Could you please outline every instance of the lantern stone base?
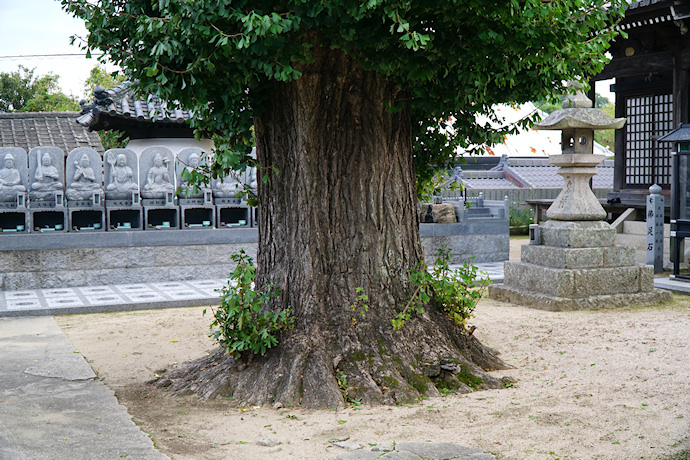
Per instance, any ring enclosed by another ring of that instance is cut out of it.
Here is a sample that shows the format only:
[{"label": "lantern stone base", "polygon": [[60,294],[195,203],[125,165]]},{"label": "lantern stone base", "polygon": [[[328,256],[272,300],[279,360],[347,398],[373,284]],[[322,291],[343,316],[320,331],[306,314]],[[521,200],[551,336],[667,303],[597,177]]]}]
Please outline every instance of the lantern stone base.
[{"label": "lantern stone base", "polygon": [[550,311],[594,310],[608,308],[625,307],[635,305],[656,305],[668,302],[673,298],[670,292],[658,289],[642,293],[605,295],[580,298],[563,298],[526,291],[511,287],[498,285],[493,285],[489,288],[490,298],[504,302]]},{"label": "lantern stone base", "polygon": [[653,288],[653,266],[635,264],[635,249],[615,245],[615,231],[604,222],[548,221],[541,225],[542,245],[526,245],[522,246],[521,261],[512,261],[504,263],[504,284],[489,286],[489,298],[537,308],[554,311],[607,308],[631,305],[654,304],[669,301],[672,297],[670,292]]}]

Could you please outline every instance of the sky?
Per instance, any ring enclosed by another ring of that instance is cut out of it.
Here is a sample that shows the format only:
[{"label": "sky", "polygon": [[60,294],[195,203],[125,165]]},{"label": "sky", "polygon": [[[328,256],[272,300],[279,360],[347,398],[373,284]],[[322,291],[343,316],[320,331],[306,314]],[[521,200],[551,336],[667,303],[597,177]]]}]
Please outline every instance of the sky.
[{"label": "sky", "polygon": [[[79,99],[83,97],[90,99],[91,95],[84,95],[84,81],[88,78],[89,72],[97,63],[96,57],[88,59],[84,56],[29,58],[9,58],[5,56],[83,53],[77,45],[70,45],[70,36],[75,35],[86,37],[87,33],[82,20],[75,18],[63,11],[59,0],[0,0],[0,72],[16,71],[19,64],[31,69],[36,68],[35,75],[44,75],[50,72],[60,77],[59,84],[65,93],[74,95]],[[597,92],[613,100],[613,94],[608,90],[612,80],[597,83]],[[116,70],[114,66],[107,66],[108,71]]]},{"label": "sky", "polygon": [[[85,96],[83,85],[91,70],[97,63],[97,58],[88,59],[84,56],[41,58],[6,58],[6,56],[52,54],[85,53],[76,45],[70,45],[70,35],[79,35],[83,37],[87,35],[83,20],[75,18],[62,10],[60,2],[56,0],[0,0],[0,72],[9,72],[16,71],[18,66],[22,65],[30,69],[35,68],[35,75],[44,75],[50,72],[60,77],[59,84],[65,93],[70,93],[79,99]],[[108,70],[115,70],[111,65]]]}]

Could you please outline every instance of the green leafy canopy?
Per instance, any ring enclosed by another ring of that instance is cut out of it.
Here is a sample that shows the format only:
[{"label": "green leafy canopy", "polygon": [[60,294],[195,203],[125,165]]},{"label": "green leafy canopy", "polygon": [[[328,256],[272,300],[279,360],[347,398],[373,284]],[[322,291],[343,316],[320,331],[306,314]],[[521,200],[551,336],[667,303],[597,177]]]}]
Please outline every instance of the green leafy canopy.
[{"label": "green leafy canopy", "polygon": [[58,85],[59,77],[52,74],[39,76],[34,74],[35,69],[29,69],[20,65],[17,71],[0,73],[0,112],[74,111],[79,109],[79,105],[75,97],[63,93]]},{"label": "green leafy canopy", "polygon": [[140,79],[140,88],[195,109],[198,136],[214,134],[219,153],[211,172],[214,177],[230,168],[242,168],[252,144],[252,117],[260,112],[269,82],[299,79],[301,66],[310,61],[313,46],[328,46],[346,52],[367,69],[385,76],[400,86],[403,99],[390,102],[392,111],[402,103],[410,103],[415,141],[415,166],[421,184],[452,159],[456,148],[497,141],[518,126],[499,128],[477,121],[476,114],[488,114],[489,121],[496,121],[489,108],[496,103],[520,103],[532,100],[552,100],[552,95],[564,92],[563,81],[595,74],[605,65],[604,53],[616,32],[611,25],[622,12],[623,0],[292,0],[61,0],[64,8],[84,20],[89,31],[87,49],[103,51],[115,63],[128,70],[130,78]]}]

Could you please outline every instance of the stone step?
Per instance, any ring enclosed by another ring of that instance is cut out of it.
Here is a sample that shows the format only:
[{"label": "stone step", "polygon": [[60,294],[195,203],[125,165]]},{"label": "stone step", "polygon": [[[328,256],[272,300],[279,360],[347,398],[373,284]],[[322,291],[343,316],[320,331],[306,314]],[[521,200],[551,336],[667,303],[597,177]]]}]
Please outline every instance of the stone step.
[{"label": "stone step", "polygon": [[637,265],[621,267],[582,269],[568,269],[547,267],[523,262],[511,261],[504,264],[504,284],[510,287],[557,297],[580,298],[591,296],[617,294],[625,294],[649,291],[653,286],[653,266]]},{"label": "stone step", "polygon": [[521,262],[540,265],[553,268],[563,268],[574,269],[635,266],[636,253],[634,248],[620,246],[585,248],[567,248],[539,245],[523,245],[521,255]]},{"label": "stone step", "polygon": [[632,305],[659,305],[665,302],[670,302],[673,298],[671,292],[661,289],[654,289],[648,292],[644,292],[628,294],[617,294],[593,296],[582,298],[566,298],[551,296],[534,292],[526,291],[501,284],[489,285],[489,296],[493,299],[514,304],[552,311],[591,310],[604,308],[623,307],[628,307]]},{"label": "stone step", "polygon": [[480,207],[470,207],[465,211],[468,217],[472,218],[479,217],[491,217],[491,210],[488,208],[484,207],[478,208]]},{"label": "stone step", "polygon": [[605,247],[611,247],[615,245],[616,230],[611,228],[609,225],[601,221],[584,221],[578,222],[549,220],[540,226],[542,244],[549,246],[565,248],[582,248]]}]

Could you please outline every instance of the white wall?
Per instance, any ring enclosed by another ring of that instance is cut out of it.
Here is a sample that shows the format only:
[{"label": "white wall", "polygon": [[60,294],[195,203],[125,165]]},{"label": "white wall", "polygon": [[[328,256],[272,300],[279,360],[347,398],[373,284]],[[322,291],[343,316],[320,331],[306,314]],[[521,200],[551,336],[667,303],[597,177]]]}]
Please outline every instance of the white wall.
[{"label": "white wall", "polygon": [[136,153],[138,157],[141,155],[142,151],[151,146],[164,146],[171,150],[176,157],[181,150],[188,147],[197,147],[209,153],[213,150],[214,146],[213,142],[208,139],[198,141],[192,138],[153,138],[149,139],[138,139],[130,140],[126,147]]}]

